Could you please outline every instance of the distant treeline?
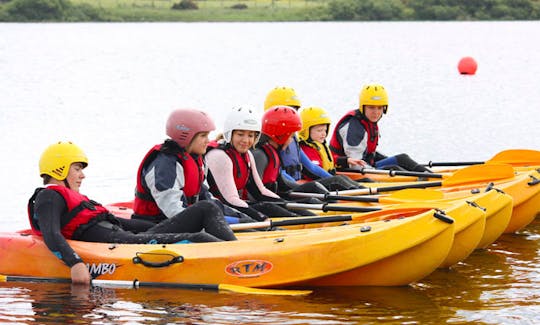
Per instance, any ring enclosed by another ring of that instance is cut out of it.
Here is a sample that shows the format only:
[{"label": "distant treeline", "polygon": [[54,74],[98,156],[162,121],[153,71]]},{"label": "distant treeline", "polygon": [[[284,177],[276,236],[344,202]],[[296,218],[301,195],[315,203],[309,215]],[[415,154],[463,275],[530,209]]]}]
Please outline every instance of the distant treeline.
[{"label": "distant treeline", "polygon": [[[244,0],[238,0],[235,5],[201,14],[206,9],[198,9],[198,1],[209,2],[213,0],[180,0],[172,2],[171,8],[152,8],[151,16],[147,7],[142,11],[139,6],[134,6],[125,17],[122,11],[103,7],[100,0],[94,5],[67,0],[0,0],[0,21],[150,21],[183,21],[190,17],[189,10],[185,10],[180,14],[178,9],[190,9],[192,13],[197,12],[197,16],[191,13],[191,18],[206,21],[258,21],[316,20],[333,21],[388,21],[441,20],[449,21],[458,20],[540,20],[540,0],[287,0],[290,2],[301,1],[321,4],[293,10],[285,8],[252,8]],[[242,9],[242,14],[230,14],[231,9]],[[271,15],[261,15],[261,10],[273,10]],[[173,10],[178,15],[170,15]]]},{"label": "distant treeline", "polygon": [[417,20],[535,20],[540,18],[540,1],[520,0],[332,0],[328,5],[329,13],[334,20],[376,21]]},{"label": "distant treeline", "polygon": [[101,10],[86,4],[75,5],[68,0],[0,0],[1,5],[0,10],[0,21],[26,22],[27,21],[71,21],[75,22],[82,21],[102,21],[103,16]]}]

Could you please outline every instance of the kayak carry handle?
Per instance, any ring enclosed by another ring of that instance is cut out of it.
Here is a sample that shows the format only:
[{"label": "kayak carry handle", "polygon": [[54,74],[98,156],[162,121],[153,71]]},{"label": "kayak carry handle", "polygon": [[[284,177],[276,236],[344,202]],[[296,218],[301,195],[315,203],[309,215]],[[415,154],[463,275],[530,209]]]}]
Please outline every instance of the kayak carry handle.
[{"label": "kayak carry handle", "polygon": [[474,201],[470,201],[466,200],[466,203],[473,207],[479,208],[480,210],[484,211],[488,210],[486,208],[479,205],[475,202]]},{"label": "kayak carry handle", "polygon": [[[166,267],[176,263],[182,263],[185,259],[181,256],[175,256],[170,254],[154,253],[141,253],[137,252],[135,257],[133,257],[132,262],[135,264],[141,264],[147,267],[157,268]],[[171,258],[162,262],[153,262],[144,260],[142,256],[143,254],[149,255],[153,255],[154,257],[159,255],[162,256],[168,256]]]},{"label": "kayak carry handle", "polygon": [[532,175],[529,175],[532,179],[533,180],[527,183],[529,186],[533,186],[538,184],[540,183],[540,179],[538,179]]},{"label": "kayak carry handle", "polygon": [[454,220],[452,218],[448,217],[444,211],[440,210],[437,209],[433,216],[438,219],[449,224],[455,223],[454,222]]}]

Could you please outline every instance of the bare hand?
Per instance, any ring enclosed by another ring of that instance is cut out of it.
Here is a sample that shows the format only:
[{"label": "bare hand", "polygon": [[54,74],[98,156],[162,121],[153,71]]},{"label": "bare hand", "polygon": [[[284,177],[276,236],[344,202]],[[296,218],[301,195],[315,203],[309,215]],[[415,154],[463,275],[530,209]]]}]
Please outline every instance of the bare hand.
[{"label": "bare hand", "polygon": [[75,284],[81,284],[90,285],[91,277],[89,272],[85,264],[81,262],[76,264],[71,267],[71,275],[72,283]]},{"label": "bare hand", "polygon": [[358,166],[365,167],[369,166],[366,162],[360,159],[351,158],[347,158],[347,162],[349,166]]}]

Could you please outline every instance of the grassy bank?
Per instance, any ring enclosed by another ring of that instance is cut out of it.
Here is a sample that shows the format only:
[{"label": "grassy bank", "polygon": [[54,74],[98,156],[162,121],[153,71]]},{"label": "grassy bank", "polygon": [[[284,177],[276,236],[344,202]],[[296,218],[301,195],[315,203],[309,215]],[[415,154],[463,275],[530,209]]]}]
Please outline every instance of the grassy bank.
[{"label": "grassy bank", "polygon": [[107,11],[104,15],[105,20],[110,21],[131,21],[135,22],[148,21],[160,21],[211,22],[244,22],[267,21],[316,21],[325,20],[326,14],[322,12],[302,9],[280,9],[272,10],[257,8],[241,10],[212,8],[198,9],[200,10],[181,11],[166,9],[125,8],[124,8],[115,8]]},{"label": "grassy bank", "polygon": [[[152,21],[219,22],[281,21],[311,21],[330,20],[326,6],[329,0],[0,0],[0,21],[64,21],[68,22],[89,21],[136,22]],[[192,9],[171,9],[175,6],[179,6],[182,2],[183,7],[186,1]]]},{"label": "grassy bank", "polygon": [[[170,8],[181,0],[76,0],[72,0],[72,4],[87,4],[98,8],[104,15],[106,20],[117,21],[185,21],[189,22],[200,21],[223,21],[227,22],[238,21],[307,21],[328,20],[328,15],[323,9],[326,4],[326,0],[313,0],[309,1],[301,0],[274,1],[268,0],[213,0],[193,1],[199,9],[183,10],[174,10]],[[234,5],[245,5],[244,9],[233,9]]]},{"label": "grassy bank", "polygon": [[449,2],[441,0],[0,0],[0,21],[61,21],[65,22],[94,21],[142,22],[147,21],[227,22],[276,21],[430,21],[523,20],[540,20],[540,0],[480,0],[476,1],[460,0]]}]

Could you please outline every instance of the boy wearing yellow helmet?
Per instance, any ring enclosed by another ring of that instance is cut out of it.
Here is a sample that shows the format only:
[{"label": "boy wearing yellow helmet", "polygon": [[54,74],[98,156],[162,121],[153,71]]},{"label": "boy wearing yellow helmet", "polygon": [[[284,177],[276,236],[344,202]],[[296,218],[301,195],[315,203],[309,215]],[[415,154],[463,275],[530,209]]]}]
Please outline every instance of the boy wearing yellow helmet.
[{"label": "boy wearing yellow helmet", "polygon": [[[300,116],[302,120],[302,128],[298,134],[301,149],[313,163],[321,167],[333,175],[336,173],[336,165],[332,154],[328,146],[326,139],[330,128],[331,120],[327,112],[323,108],[312,106],[300,110]],[[349,165],[361,165],[363,161],[353,158],[344,157]],[[308,173],[304,173],[304,178],[309,180],[313,178]],[[351,181],[346,176],[343,181]]]},{"label": "boy wearing yellow helmet", "polygon": [[[185,240],[196,242],[222,241],[218,236],[222,236],[225,231],[231,241],[236,239],[223,218],[213,218],[204,228],[205,232],[190,232],[183,230],[181,214],[156,225],[148,222],[118,218],[111,214],[105,207],[78,192],[85,176],[83,170],[88,164],[88,160],[84,152],[77,146],[70,142],[59,142],[50,146],[43,152],[39,164],[40,175],[43,179],[44,187],[36,189],[28,204],[28,212],[30,224],[34,234],[43,236],[45,242],[48,248],[70,268],[72,283],[89,284],[92,277],[82,259],[69,244],[66,240],[76,240],[92,242],[123,243],[155,243],[170,244]],[[129,229],[140,231],[136,234]]]},{"label": "boy wearing yellow helmet", "polygon": [[[343,169],[351,167],[360,169],[366,166],[371,166],[383,169],[402,169],[423,172],[429,172],[428,169],[414,161],[406,154],[401,154],[389,157],[382,154],[376,150],[378,145],[379,131],[377,123],[388,110],[388,97],[385,88],[379,84],[368,84],[362,88],[359,98],[359,107],[346,113],[336,125],[330,143],[330,148],[337,163],[338,169]],[[351,165],[346,158],[352,158],[362,160],[361,164],[357,165]]]},{"label": "boy wearing yellow helmet", "polygon": [[[336,175],[336,165],[334,162],[334,158],[326,141],[331,121],[327,112],[320,107],[313,106],[300,109],[300,117],[302,120],[302,129],[298,133],[298,137],[300,141],[300,147],[306,155],[315,165],[319,166],[333,175]],[[338,187],[337,183],[341,184],[340,188],[353,188],[358,185],[348,177],[342,175],[333,176],[334,183],[333,188]],[[358,159],[344,157],[350,165],[359,165],[363,162]],[[303,171],[303,179],[312,180],[313,176],[307,171]]]},{"label": "boy wearing yellow helmet", "polygon": [[268,93],[264,103],[264,111],[267,111],[269,108],[277,106],[288,106],[293,108],[297,110],[301,107],[301,103],[294,89],[289,87],[276,87]]}]

